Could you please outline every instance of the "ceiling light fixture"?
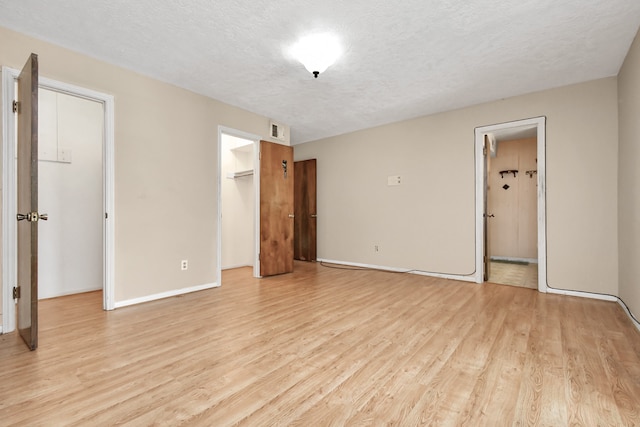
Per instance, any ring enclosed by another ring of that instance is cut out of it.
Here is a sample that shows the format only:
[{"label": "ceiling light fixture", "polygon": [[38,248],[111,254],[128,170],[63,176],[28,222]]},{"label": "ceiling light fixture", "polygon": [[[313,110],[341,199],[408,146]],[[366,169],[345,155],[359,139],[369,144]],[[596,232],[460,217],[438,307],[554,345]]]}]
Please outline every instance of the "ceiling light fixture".
[{"label": "ceiling light fixture", "polygon": [[292,48],[291,52],[295,58],[303,64],[307,70],[313,74],[315,78],[333,64],[340,55],[342,51],[337,38],[330,34],[325,33],[306,36],[300,39]]}]

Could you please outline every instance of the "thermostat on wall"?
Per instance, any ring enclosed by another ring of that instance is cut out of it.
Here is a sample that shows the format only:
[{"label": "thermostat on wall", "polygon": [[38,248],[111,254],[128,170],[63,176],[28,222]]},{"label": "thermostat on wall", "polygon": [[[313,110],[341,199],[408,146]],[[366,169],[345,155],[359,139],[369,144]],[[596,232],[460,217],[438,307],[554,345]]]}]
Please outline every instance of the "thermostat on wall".
[{"label": "thermostat on wall", "polygon": [[284,141],[285,139],[285,131],[284,126],[280,124],[273,121],[270,121],[270,135],[272,138]]}]

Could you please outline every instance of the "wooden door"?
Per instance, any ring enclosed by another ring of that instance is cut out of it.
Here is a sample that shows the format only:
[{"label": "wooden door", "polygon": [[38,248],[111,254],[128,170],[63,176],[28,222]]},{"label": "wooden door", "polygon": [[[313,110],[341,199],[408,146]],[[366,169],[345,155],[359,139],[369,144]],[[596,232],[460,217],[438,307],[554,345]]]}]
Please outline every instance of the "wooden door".
[{"label": "wooden door", "polygon": [[484,268],[484,275],[483,280],[488,281],[490,277],[490,269],[491,265],[490,258],[490,249],[489,226],[489,218],[494,216],[488,211],[489,205],[488,200],[489,198],[490,186],[488,177],[490,176],[490,157],[489,153],[490,149],[489,139],[486,134],[484,137],[484,147],[483,151],[484,159],[484,211],[484,256],[483,260]]},{"label": "wooden door", "polygon": [[294,259],[306,261],[315,261],[317,244],[316,240],[317,220],[316,197],[316,159],[295,162],[295,186],[294,199],[295,207],[294,230]]},{"label": "wooden door", "polygon": [[260,277],[293,272],[294,213],[294,180],[293,147],[262,141],[260,145],[260,253]]},{"label": "wooden door", "polygon": [[18,99],[17,112],[18,116],[17,177],[17,285],[18,299],[17,310],[18,330],[27,345],[31,350],[36,350],[38,343],[38,221],[41,216],[37,213],[38,205],[38,62],[37,55],[31,54],[18,78]]}]

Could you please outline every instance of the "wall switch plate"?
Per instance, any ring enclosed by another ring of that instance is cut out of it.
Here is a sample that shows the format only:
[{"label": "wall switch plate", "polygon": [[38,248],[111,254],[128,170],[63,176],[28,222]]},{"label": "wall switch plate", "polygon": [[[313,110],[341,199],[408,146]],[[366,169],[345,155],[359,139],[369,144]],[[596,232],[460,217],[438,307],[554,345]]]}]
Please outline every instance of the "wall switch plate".
[{"label": "wall switch plate", "polygon": [[394,186],[401,185],[401,176],[399,175],[394,175],[392,176],[388,176],[388,178],[387,182],[388,186]]}]

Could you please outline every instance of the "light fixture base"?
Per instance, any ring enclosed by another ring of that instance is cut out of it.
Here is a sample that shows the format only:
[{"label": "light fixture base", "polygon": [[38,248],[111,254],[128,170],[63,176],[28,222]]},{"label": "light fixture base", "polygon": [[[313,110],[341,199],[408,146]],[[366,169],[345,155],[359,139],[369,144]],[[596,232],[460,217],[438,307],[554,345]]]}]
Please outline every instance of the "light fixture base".
[{"label": "light fixture base", "polygon": [[314,33],[301,38],[291,49],[291,56],[295,58],[302,63],[307,71],[313,74],[315,78],[335,62],[342,52],[341,46],[337,37],[329,33]]}]

